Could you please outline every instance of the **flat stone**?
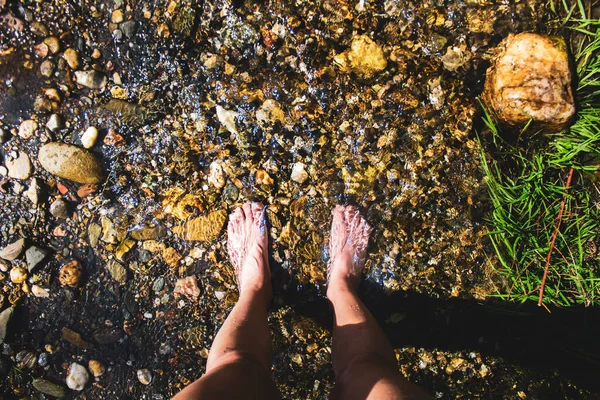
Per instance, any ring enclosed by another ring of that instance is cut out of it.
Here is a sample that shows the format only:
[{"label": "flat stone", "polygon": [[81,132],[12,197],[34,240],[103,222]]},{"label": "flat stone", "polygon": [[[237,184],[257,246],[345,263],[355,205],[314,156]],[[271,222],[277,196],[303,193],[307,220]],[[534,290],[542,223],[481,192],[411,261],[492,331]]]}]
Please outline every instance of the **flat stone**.
[{"label": "flat stone", "polygon": [[150,226],[144,225],[139,227],[135,227],[130,233],[132,238],[136,240],[147,240],[156,239],[165,236],[167,232],[167,230],[164,226],[160,225]]},{"label": "flat stone", "polygon": [[291,179],[296,182],[301,184],[305,182],[308,178],[308,174],[305,170],[305,164],[300,162],[296,162],[298,163],[295,163],[292,169],[291,175]]},{"label": "flat stone", "polygon": [[68,205],[67,204],[64,200],[60,199],[56,199],[50,206],[49,210],[52,215],[57,218],[62,219],[68,219],[69,217]]},{"label": "flat stone", "polygon": [[88,239],[89,243],[92,248],[96,248],[98,244],[99,239],[102,233],[102,228],[99,224],[93,223],[89,225],[88,230]]},{"label": "flat stone", "polygon": [[61,178],[70,180],[79,183],[99,183],[106,179],[102,165],[91,152],[72,145],[57,142],[53,142],[45,145],[40,149],[38,157],[40,164],[49,172]]},{"label": "flat stone", "polygon": [[8,177],[23,180],[29,179],[31,175],[32,166],[29,158],[27,154],[23,152],[20,152],[17,158],[10,161],[6,161],[6,166],[8,170]]},{"label": "flat stone", "polygon": [[25,240],[26,239],[22,238],[7,246],[0,251],[0,258],[4,259],[8,261],[12,261],[19,257],[23,250],[25,244]]},{"label": "flat stone", "polygon": [[125,284],[127,280],[127,269],[116,260],[110,260],[106,267],[110,274],[112,278],[116,281],[121,284]]},{"label": "flat stone", "polygon": [[94,339],[98,344],[103,345],[114,343],[123,337],[123,333],[120,329],[116,328],[103,328],[93,334]]},{"label": "flat stone", "polygon": [[35,389],[44,394],[57,398],[62,398],[66,395],[66,391],[64,387],[60,385],[44,379],[39,378],[33,380],[32,384]]},{"label": "flat stone", "polygon": [[75,71],[75,77],[77,84],[92,89],[98,89],[102,88],[106,85],[107,81],[106,75],[101,72],[94,70],[90,70],[86,71]]},{"label": "flat stone", "polygon": [[211,241],[217,239],[227,219],[227,214],[225,210],[218,210],[207,215],[192,219],[180,226],[173,228],[173,232],[185,240]]},{"label": "flat stone", "polygon": [[6,336],[7,329],[8,323],[11,317],[14,310],[14,307],[10,307],[0,313],[0,343],[4,343],[3,342]]},{"label": "flat stone", "polygon": [[25,255],[26,255],[27,267],[28,271],[31,272],[44,260],[49,253],[49,251],[36,246],[31,246],[28,250],[27,248]]},{"label": "flat stone", "polygon": [[[571,86],[572,80],[566,44],[562,38],[529,33],[522,33],[515,35],[510,35],[502,41],[498,48],[498,52],[487,72],[483,96],[484,101],[502,123],[511,126],[523,127],[533,119],[534,127],[542,128],[548,133],[560,131],[568,125],[575,113],[575,106]],[[531,133],[537,130],[531,129]]]},{"label": "flat stone", "polygon": [[28,189],[25,193],[25,195],[34,205],[38,205],[41,201],[42,189],[38,178],[33,178],[30,185]]},{"label": "flat stone", "polygon": [[34,134],[38,127],[38,125],[36,121],[32,120],[25,120],[20,124],[18,134],[21,138],[26,139],[30,139]]},{"label": "flat stone", "polygon": [[90,343],[86,341],[82,338],[80,334],[64,326],[61,331],[61,337],[65,340],[77,347],[83,349],[93,348],[94,346]]},{"label": "flat stone", "polygon": [[378,72],[384,70],[387,66],[387,62],[381,47],[366,35],[360,35],[353,37],[350,49],[334,57],[334,61],[343,72],[353,72],[363,77],[368,78]]}]

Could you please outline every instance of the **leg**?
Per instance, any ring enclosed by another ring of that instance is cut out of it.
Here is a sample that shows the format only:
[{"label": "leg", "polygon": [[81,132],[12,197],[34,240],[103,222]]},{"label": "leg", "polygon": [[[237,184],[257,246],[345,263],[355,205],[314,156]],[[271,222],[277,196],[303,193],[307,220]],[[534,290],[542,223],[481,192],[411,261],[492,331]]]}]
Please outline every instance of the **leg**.
[{"label": "leg", "polygon": [[174,399],[278,399],[279,395],[275,386],[271,379],[271,352],[270,335],[267,318],[269,304],[271,296],[270,274],[268,265],[267,250],[268,239],[264,219],[264,210],[262,204],[250,203],[243,205],[243,210],[238,208],[231,214],[228,226],[228,249],[231,261],[235,269],[240,295],[239,299],[215,338],[210,351],[205,375],[178,394]]},{"label": "leg", "polygon": [[425,399],[429,397],[418,388],[410,383],[399,373],[395,356],[391,345],[373,317],[357,295],[357,289],[364,263],[370,231],[370,227],[354,208],[337,206],[334,210],[330,244],[331,258],[328,273],[328,286],[327,295],[333,306],[335,317],[333,332],[333,344],[332,355],[336,384],[332,397],[343,399]]}]

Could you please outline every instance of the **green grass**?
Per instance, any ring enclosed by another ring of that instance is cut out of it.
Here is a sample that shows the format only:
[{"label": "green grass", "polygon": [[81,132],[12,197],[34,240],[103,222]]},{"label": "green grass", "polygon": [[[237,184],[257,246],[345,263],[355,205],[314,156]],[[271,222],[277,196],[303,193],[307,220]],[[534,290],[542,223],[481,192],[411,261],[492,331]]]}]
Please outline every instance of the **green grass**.
[{"label": "green grass", "polygon": [[[570,129],[547,137],[542,131],[526,141],[508,142],[500,128],[482,103],[485,140],[480,140],[481,160],[493,209],[489,218],[489,235],[497,256],[497,267],[506,279],[506,284],[499,287],[499,297],[524,302],[539,299],[544,271],[548,264],[548,275],[544,286],[543,303],[564,306],[579,304],[588,306],[600,303],[600,184],[597,175],[600,168],[600,30],[600,21],[587,19],[586,8],[581,0],[571,7],[563,3],[566,14],[560,25],[568,31],[570,49],[575,59],[578,81],[576,94],[578,109],[576,120]],[[570,170],[573,174],[569,189],[565,187]],[[559,227],[551,254],[552,234]],[[558,218],[563,201],[564,209],[559,225]],[[483,146],[487,146],[490,154],[486,154]],[[546,260],[550,252],[550,262]]]}]

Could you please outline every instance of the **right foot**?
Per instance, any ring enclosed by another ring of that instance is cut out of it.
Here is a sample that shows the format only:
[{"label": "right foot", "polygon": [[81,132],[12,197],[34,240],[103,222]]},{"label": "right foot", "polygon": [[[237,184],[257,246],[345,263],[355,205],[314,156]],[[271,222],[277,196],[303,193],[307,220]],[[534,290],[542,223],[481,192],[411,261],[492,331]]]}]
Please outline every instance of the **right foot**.
[{"label": "right foot", "polygon": [[360,281],[366,258],[366,251],[370,234],[372,229],[354,206],[342,206],[338,205],[332,210],[333,218],[331,230],[329,249],[330,251],[330,258],[328,266],[328,278],[327,291],[328,295],[334,291],[341,289],[345,289],[356,290]]},{"label": "right foot", "polygon": [[238,208],[229,216],[228,231],[228,250],[230,261],[233,265],[240,295],[248,293],[267,292],[270,298],[271,283],[270,278],[270,272],[268,264],[268,240],[265,216],[265,207],[260,203],[245,203],[242,208]]}]

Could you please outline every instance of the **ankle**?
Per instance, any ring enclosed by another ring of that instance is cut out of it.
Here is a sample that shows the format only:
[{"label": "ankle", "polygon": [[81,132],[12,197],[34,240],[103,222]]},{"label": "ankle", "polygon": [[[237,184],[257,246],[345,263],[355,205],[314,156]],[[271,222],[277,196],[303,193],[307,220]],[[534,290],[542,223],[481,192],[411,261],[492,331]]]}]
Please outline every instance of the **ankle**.
[{"label": "ankle", "polygon": [[326,294],[328,299],[334,304],[340,297],[344,297],[349,295],[356,296],[357,292],[356,286],[352,284],[349,280],[344,280],[341,279],[337,280],[333,280],[329,282]]}]

